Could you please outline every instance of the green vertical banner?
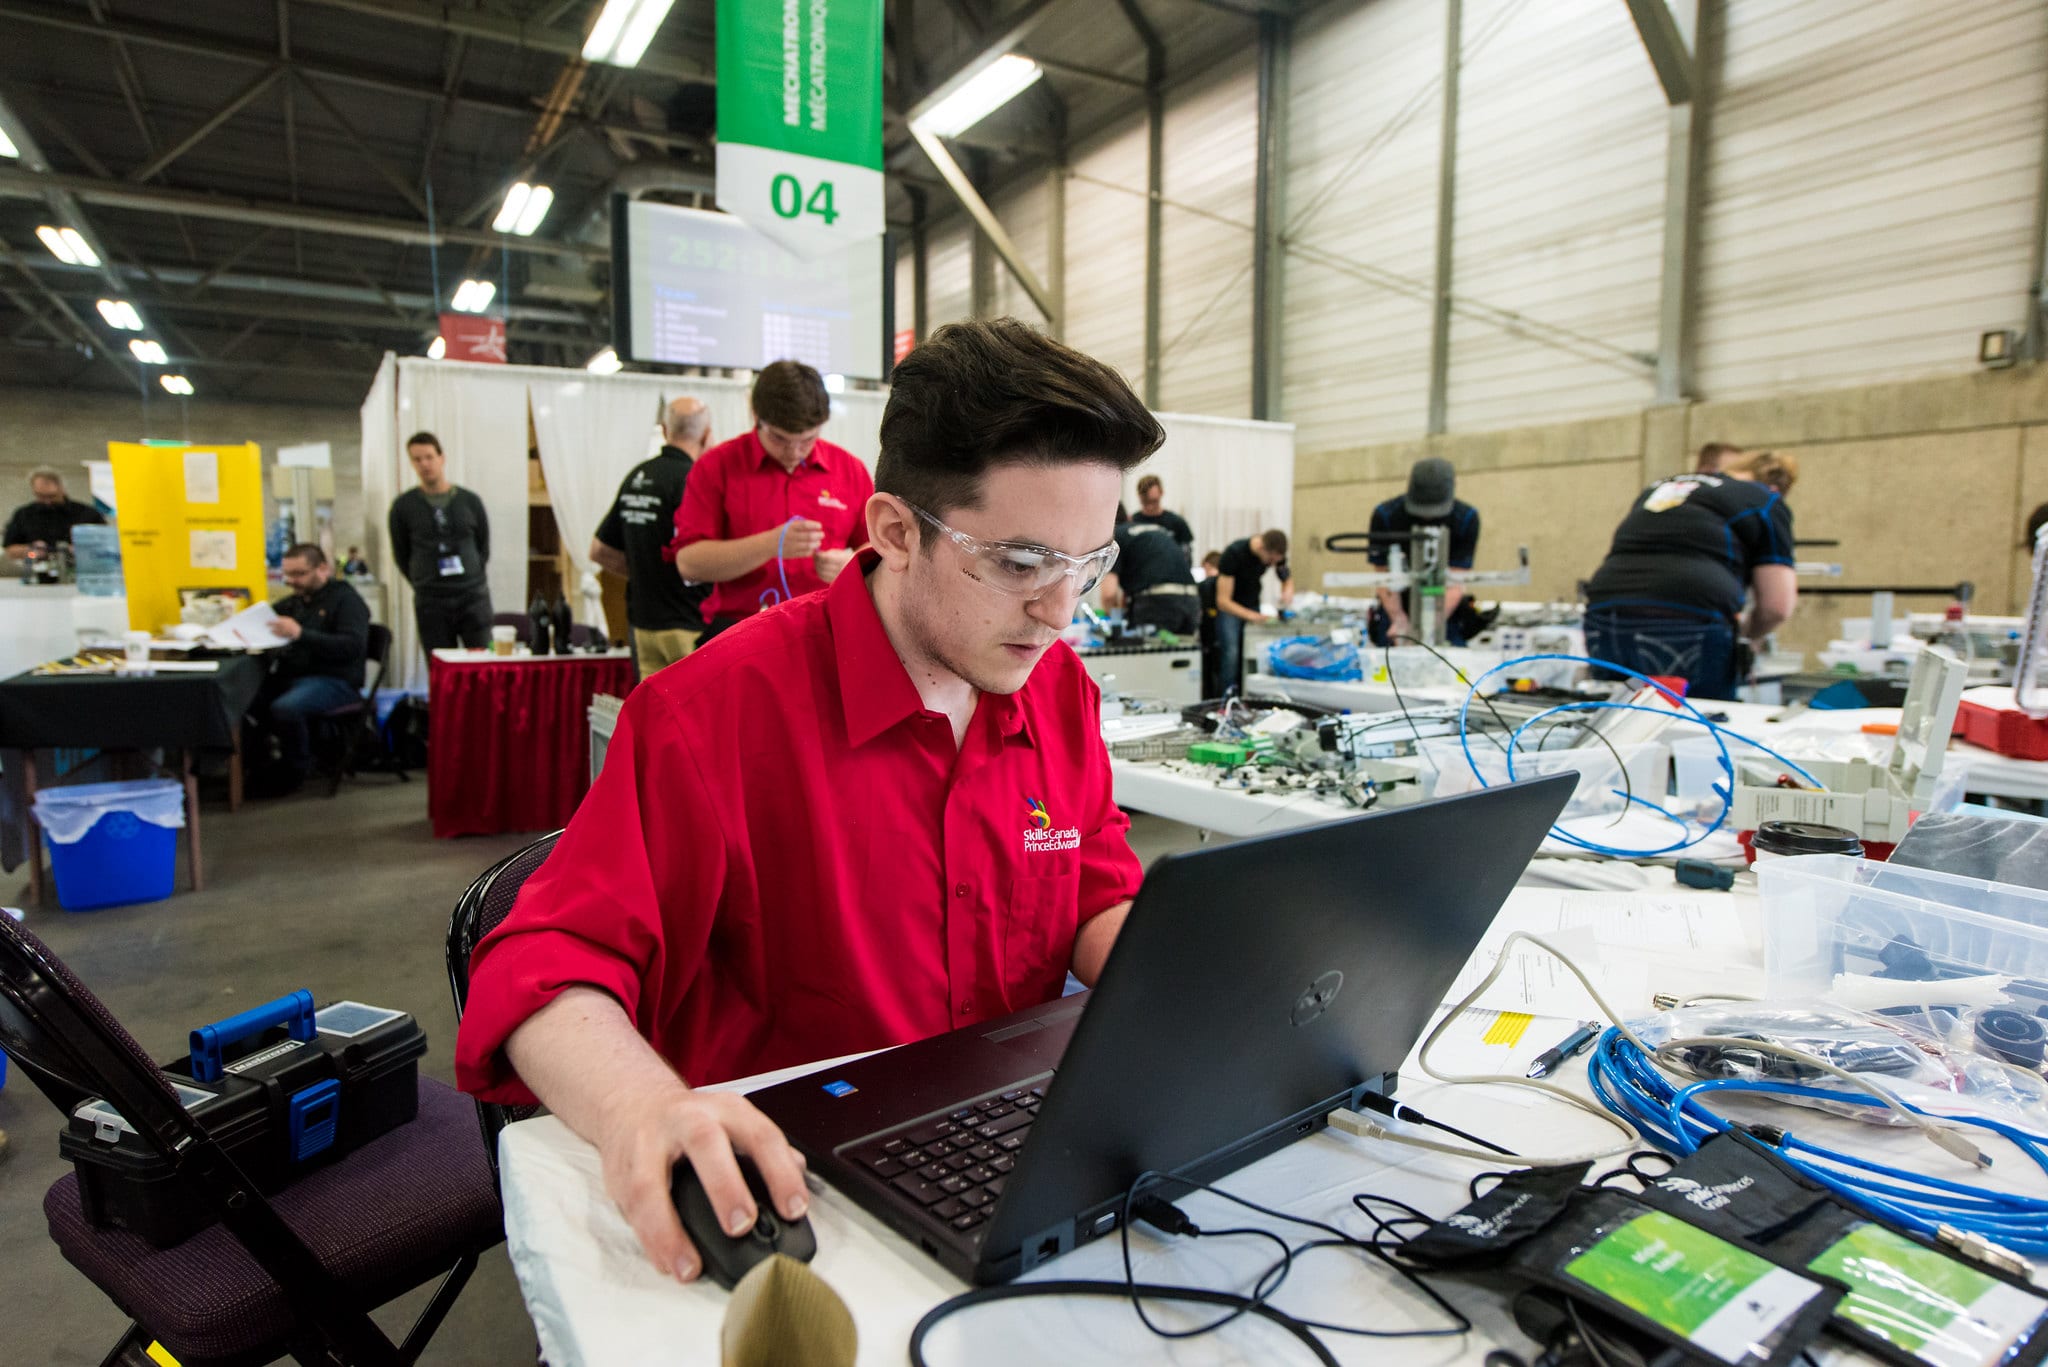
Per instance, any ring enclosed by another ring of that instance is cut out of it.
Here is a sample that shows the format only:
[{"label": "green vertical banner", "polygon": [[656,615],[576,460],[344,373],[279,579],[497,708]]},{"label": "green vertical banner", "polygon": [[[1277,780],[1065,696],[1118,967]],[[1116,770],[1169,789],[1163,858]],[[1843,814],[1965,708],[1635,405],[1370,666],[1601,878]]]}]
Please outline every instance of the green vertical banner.
[{"label": "green vertical banner", "polygon": [[884,231],[884,179],[882,169],[883,0],[718,0],[716,15],[717,138],[716,189],[719,206],[800,253],[839,249]]}]

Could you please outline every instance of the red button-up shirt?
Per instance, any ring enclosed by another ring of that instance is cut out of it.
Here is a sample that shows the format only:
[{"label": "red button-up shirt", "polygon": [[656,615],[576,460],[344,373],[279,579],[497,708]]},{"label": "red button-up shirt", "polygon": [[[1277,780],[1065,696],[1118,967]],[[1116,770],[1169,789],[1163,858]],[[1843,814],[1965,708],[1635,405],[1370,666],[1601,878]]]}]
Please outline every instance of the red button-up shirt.
[{"label": "red button-up shirt", "polygon": [[456,1049],[459,1085],[483,1098],[515,1104],[533,1100],[500,1053],[509,1032],[568,986],[588,983],[618,998],[643,1036],[692,1083],[706,1083],[909,1041],[1053,999],[1061,990],[1080,923],[1135,894],[1140,878],[1099,731],[1099,692],[1071,650],[1057,643],[1014,696],[983,695],[958,749],[947,717],[926,709],[885,635],[866,583],[874,553],[865,551],[831,587],[733,627],[713,648],[645,681],[628,698],[598,778],[545,865],[529,880],[508,919],[478,947]]},{"label": "red button-up shirt", "polygon": [[[857,456],[821,439],[795,471],[788,471],[763,448],[754,430],[707,449],[693,467],[676,515],[674,536],[663,554],[671,563],[679,549],[698,540],[736,540],[778,527],[797,516],[823,524],[823,549],[853,548],[865,543],[865,506],[874,489],[871,473]],[[716,586],[702,609],[706,618],[744,618],[783,597],[785,575],[791,597],[824,587],[810,556],[778,560],[773,557],[757,570]]]}]

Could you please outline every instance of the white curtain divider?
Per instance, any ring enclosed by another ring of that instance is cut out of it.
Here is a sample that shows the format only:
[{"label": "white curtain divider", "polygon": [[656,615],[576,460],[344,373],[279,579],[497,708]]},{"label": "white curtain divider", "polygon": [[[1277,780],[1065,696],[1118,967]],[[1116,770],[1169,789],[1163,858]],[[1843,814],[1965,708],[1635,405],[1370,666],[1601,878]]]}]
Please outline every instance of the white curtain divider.
[{"label": "white curtain divider", "polygon": [[668,395],[663,390],[675,382],[662,377],[570,374],[530,380],[529,389],[538,452],[552,508],[578,579],[589,568],[588,546],[628,471],[661,448],[660,416]]},{"label": "white curtain divider", "polygon": [[[383,357],[361,408],[361,473],[364,520],[362,540],[370,567],[382,589],[381,618],[395,633],[386,687],[399,687],[408,671],[402,664],[413,649],[410,611],[399,614],[397,581],[402,578],[392,558],[386,527],[386,513],[399,488],[394,483],[404,456],[395,446],[400,438],[396,430],[397,358],[388,351]],[[404,634],[399,636],[402,615]]]},{"label": "white curtain divider", "polygon": [[1148,473],[1163,480],[1165,506],[1187,520],[1195,534],[1194,560],[1239,538],[1272,528],[1291,532],[1294,462],[1294,427],[1288,424],[1170,413],[1155,414],[1168,435],[1159,453],[1126,476],[1124,495],[1127,509],[1137,512],[1136,483]]}]

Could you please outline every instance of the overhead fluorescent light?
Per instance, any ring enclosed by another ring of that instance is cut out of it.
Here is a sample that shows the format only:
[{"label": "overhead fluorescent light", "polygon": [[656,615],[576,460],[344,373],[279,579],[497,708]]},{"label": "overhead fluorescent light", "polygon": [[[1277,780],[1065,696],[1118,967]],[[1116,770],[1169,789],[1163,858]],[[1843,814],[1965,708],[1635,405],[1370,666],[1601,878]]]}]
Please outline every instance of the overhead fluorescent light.
[{"label": "overhead fluorescent light", "polygon": [[553,202],[554,192],[547,185],[533,185],[522,181],[511,186],[492,226],[495,231],[522,236],[531,236],[545,217]]},{"label": "overhead fluorescent light", "polygon": [[0,128],[0,157],[11,158],[18,158],[20,154],[17,146],[8,135],[4,128]]},{"label": "overhead fluorescent light", "polygon": [[586,370],[598,374],[615,374],[622,369],[622,362],[614,348],[607,347],[591,357],[586,364]]},{"label": "overhead fluorescent light", "polygon": [[970,128],[1041,78],[1043,73],[1037,63],[1026,57],[1014,53],[1002,55],[913,121],[918,130],[939,137],[953,137]]},{"label": "overhead fluorescent light", "polygon": [[481,314],[487,309],[495,294],[496,286],[492,281],[471,278],[463,280],[456,290],[450,306],[458,312]]},{"label": "overhead fluorescent light", "polygon": [[446,352],[445,336],[437,335],[430,344],[426,353],[428,358],[437,360],[445,358]]},{"label": "overhead fluorescent light", "polygon": [[632,67],[638,63],[670,10],[673,0],[607,0],[583,47],[582,56],[586,61],[603,62],[623,67]]},{"label": "overhead fluorescent light", "polygon": [[59,227],[44,225],[37,228],[37,236],[51,253],[66,264],[98,268],[101,260],[77,231],[69,226]]},{"label": "overhead fluorescent light", "polygon": [[137,338],[130,341],[129,347],[133,355],[144,364],[155,365],[167,364],[168,359],[167,354],[161,344],[153,340]]},{"label": "overhead fluorescent light", "polygon": [[144,325],[134,306],[127,301],[102,298],[96,301],[97,310],[109,326],[121,330],[141,332]]},{"label": "overhead fluorescent light", "polygon": [[167,374],[160,377],[160,383],[165,390],[175,395],[190,397],[194,392],[194,388],[188,378],[179,374]]}]

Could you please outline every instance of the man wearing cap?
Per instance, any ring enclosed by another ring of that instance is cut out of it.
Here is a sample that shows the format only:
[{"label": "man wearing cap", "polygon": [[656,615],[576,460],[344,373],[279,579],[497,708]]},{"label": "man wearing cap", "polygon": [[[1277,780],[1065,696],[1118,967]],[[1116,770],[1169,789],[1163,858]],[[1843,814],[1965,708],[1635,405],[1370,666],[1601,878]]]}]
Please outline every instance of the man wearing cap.
[{"label": "man wearing cap", "polygon": [[[1448,460],[1433,457],[1419,460],[1412,466],[1406,495],[1379,503],[1371,516],[1370,531],[1375,535],[1367,556],[1376,568],[1387,569],[1392,548],[1399,544],[1408,557],[1408,534],[1418,527],[1441,526],[1448,528],[1447,563],[1451,570],[1471,570],[1475,563],[1481,521],[1475,508],[1455,498],[1455,470]],[[1379,588],[1377,592],[1378,605],[1370,616],[1369,631],[1373,645],[1384,646],[1390,639],[1410,635],[1413,592]],[[1464,633],[1455,617],[1465,596],[1462,586],[1450,583],[1445,589],[1444,618],[1448,643],[1464,645]]]}]

